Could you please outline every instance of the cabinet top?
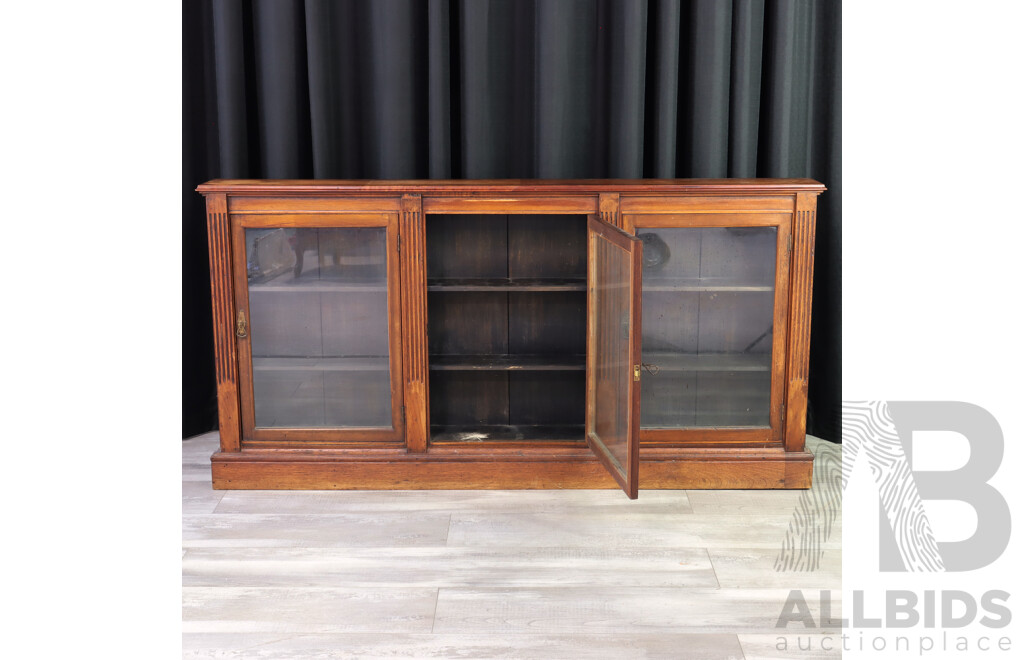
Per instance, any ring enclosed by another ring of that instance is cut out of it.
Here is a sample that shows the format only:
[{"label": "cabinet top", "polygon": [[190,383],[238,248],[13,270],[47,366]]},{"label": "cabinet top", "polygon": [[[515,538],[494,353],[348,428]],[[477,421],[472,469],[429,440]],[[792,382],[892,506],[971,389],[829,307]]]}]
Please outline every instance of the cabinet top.
[{"label": "cabinet top", "polygon": [[468,192],[535,193],[596,193],[605,192],[638,193],[738,194],[759,193],[766,194],[821,193],[826,189],[824,185],[811,179],[755,178],[751,179],[595,179],[573,180],[509,179],[475,180],[468,179],[454,180],[236,180],[215,179],[199,185],[197,191],[204,194],[218,193],[243,194],[351,193],[356,192],[375,194],[400,193],[464,194]]}]

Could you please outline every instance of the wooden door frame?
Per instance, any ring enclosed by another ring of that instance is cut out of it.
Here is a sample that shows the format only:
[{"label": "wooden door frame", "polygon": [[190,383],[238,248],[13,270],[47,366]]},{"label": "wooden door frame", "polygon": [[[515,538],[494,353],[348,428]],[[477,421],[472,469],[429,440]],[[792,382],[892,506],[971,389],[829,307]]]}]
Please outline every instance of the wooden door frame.
[{"label": "wooden door frame", "polygon": [[399,214],[395,212],[379,212],[299,214],[281,212],[268,214],[228,214],[231,231],[236,312],[243,311],[250,319],[245,230],[252,228],[344,228],[383,227],[386,231],[388,340],[392,429],[331,427],[319,428],[288,427],[256,428],[254,416],[254,385],[251,344],[248,338],[235,341],[238,358],[239,382],[239,395],[241,407],[241,448],[258,448],[331,447],[381,447],[405,445],[404,386],[402,363],[401,298],[399,252]]},{"label": "wooden door frame", "polygon": [[773,310],[772,357],[768,427],[699,427],[674,429],[640,428],[641,442],[662,447],[669,446],[715,446],[762,447],[783,446],[785,436],[787,373],[786,355],[789,338],[790,296],[790,264],[792,260],[792,211],[778,211],[779,204],[773,198],[764,204],[764,208],[751,211],[710,209],[697,205],[683,213],[677,210],[655,210],[662,206],[645,199],[648,205],[642,212],[633,211],[621,213],[622,230],[636,236],[637,227],[668,228],[739,227],[776,227],[776,251]]},{"label": "wooden door frame", "polygon": [[[588,446],[631,500],[638,497],[639,468],[639,454],[640,384],[632,376],[632,371],[641,361],[641,312],[642,244],[634,237],[594,215],[588,215],[587,262],[587,328],[585,437]],[[627,442],[626,465],[622,465],[596,435],[596,398],[597,356],[601,347],[597,346],[596,327],[594,320],[596,291],[593,284],[596,271],[596,246],[598,240],[604,240],[629,254],[629,305],[630,313],[629,336],[629,355],[626,389],[627,409]]]}]

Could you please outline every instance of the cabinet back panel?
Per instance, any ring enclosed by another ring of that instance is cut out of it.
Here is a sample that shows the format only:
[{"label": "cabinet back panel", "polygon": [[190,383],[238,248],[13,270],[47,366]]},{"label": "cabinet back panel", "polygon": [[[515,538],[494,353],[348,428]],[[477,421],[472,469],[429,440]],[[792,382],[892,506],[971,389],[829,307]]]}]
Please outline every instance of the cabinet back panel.
[{"label": "cabinet back panel", "polygon": [[296,427],[300,428],[391,427],[390,373],[386,370],[364,371],[326,371],[296,368],[290,369],[254,370],[254,395],[255,427],[265,428]]},{"label": "cabinet back panel", "polygon": [[769,415],[770,395],[770,372],[702,372],[697,374],[697,401],[696,426],[701,427],[728,426],[745,426],[768,427],[770,423]]},{"label": "cabinet back panel", "polygon": [[587,273],[586,216],[578,215],[525,215],[508,217],[508,278],[585,278]]},{"label": "cabinet back panel", "polygon": [[569,371],[561,372],[509,372],[509,423],[517,425],[583,425],[585,420],[585,371]]},{"label": "cabinet back panel", "polygon": [[733,353],[757,355],[769,355],[772,345],[772,317],[774,298],[770,292],[651,292],[645,293],[642,324],[644,352],[715,353]]},{"label": "cabinet back panel", "polygon": [[249,296],[253,352],[255,356],[275,357],[280,356],[306,357],[321,356],[385,356],[389,350],[387,298],[380,293],[344,292],[298,292],[252,291]]},{"label": "cabinet back panel", "polygon": [[322,308],[320,294],[315,292],[274,292],[261,291],[250,293],[249,304],[252,352],[258,356],[289,356],[298,357],[321,356],[323,349],[322,321],[321,316]]},{"label": "cabinet back panel", "polygon": [[389,372],[383,370],[364,372],[325,371],[323,375],[325,404],[324,421],[327,427],[391,427],[391,405]]},{"label": "cabinet back panel", "polygon": [[586,352],[586,291],[568,292],[509,292],[508,297],[508,351],[513,354],[582,354]]},{"label": "cabinet back panel", "polygon": [[454,371],[452,372],[432,372],[430,378],[430,408],[431,424],[441,426],[466,425],[505,425],[509,423],[509,386],[508,375],[503,372],[486,372]]},{"label": "cabinet back panel", "polygon": [[389,350],[387,297],[381,293],[369,293],[355,292],[333,293],[321,293],[321,314],[324,356],[387,356]]},{"label": "cabinet back panel", "polygon": [[426,223],[427,279],[448,278],[508,278],[508,221],[506,215],[427,215]]},{"label": "cabinet back panel", "polygon": [[698,352],[698,331],[700,294],[695,292],[676,292],[648,291],[644,294],[642,309],[642,352],[667,351],[694,353]]},{"label": "cabinet back panel", "polygon": [[428,294],[428,345],[430,354],[504,354],[508,352],[508,294],[503,291],[489,292],[432,292]]},{"label": "cabinet back panel", "polygon": [[642,371],[641,392],[641,423],[645,428],[674,428],[696,426],[697,373],[662,370],[655,374]]},{"label": "cabinet back panel", "polygon": [[701,277],[715,279],[729,279],[749,283],[773,285],[775,276],[777,229],[770,227],[729,227],[725,228],[706,228],[702,229],[701,250]]},{"label": "cabinet back panel", "polygon": [[254,372],[253,386],[255,395],[255,427],[321,427],[325,425],[324,373],[320,371],[293,371],[275,370]]},{"label": "cabinet back panel", "polygon": [[702,353],[741,353],[763,355],[766,363],[770,362],[770,354],[772,345],[774,298],[771,292],[720,292],[716,293],[701,293],[700,298],[699,346]]}]

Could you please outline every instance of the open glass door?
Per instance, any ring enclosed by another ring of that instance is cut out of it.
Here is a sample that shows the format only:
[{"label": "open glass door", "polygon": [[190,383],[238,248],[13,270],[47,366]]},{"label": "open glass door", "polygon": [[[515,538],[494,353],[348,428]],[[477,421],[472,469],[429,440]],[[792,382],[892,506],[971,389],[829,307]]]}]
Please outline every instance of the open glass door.
[{"label": "open glass door", "polygon": [[586,436],[588,444],[630,498],[635,499],[638,493],[641,341],[640,343],[642,241],[595,217],[588,219],[587,392]]}]

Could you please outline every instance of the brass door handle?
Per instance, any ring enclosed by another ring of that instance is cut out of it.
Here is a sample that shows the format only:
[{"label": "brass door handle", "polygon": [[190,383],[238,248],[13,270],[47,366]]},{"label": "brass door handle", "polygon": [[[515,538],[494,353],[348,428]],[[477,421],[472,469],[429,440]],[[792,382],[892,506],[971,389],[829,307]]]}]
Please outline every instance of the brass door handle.
[{"label": "brass door handle", "polygon": [[244,310],[239,310],[236,325],[235,333],[238,338],[247,338],[247,323]]}]

